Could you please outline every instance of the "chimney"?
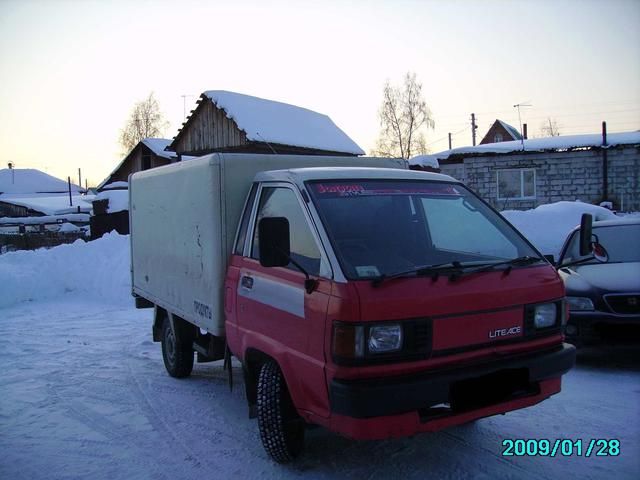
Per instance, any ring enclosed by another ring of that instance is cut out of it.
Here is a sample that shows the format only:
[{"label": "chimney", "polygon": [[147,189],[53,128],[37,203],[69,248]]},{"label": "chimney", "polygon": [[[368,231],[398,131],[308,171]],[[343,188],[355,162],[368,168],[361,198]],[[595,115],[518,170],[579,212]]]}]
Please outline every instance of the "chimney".
[{"label": "chimney", "polygon": [[528,139],[527,129],[527,125],[525,122],[523,125],[523,137],[524,139]]}]

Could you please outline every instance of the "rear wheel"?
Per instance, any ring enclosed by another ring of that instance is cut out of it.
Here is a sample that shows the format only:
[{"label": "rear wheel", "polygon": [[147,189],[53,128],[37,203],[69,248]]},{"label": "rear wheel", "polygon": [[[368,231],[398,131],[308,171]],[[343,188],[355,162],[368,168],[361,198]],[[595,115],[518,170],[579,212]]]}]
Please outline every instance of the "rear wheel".
[{"label": "rear wheel", "polygon": [[276,363],[269,361],[262,366],[259,376],[257,392],[258,415],[258,421],[261,439],[264,447],[268,454],[278,463],[287,463],[298,457],[302,450],[304,441],[305,423],[297,413],[290,396],[283,376]]},{"label": "rear wheel", "polygon": [[190,345],[184,343],[180,343],[177,338],[171,327],[169,320],[165,319],[163,323],[162,338],[162,351],[165,367],[170,376],[177,378],[183,378],[189,376],[192,372],[194,361],[194,353]]}]

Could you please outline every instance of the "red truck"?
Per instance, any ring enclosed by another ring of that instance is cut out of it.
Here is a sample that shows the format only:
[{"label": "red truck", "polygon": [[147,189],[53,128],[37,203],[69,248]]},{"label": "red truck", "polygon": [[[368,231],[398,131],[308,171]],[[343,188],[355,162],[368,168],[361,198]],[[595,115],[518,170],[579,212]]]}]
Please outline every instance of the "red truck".
[{"label": "red truck", "polygon": [[553,266],[507,221],[465,186],[449,176],[407,170],[404,162],[392,159],[224,154],[213,155],[135,174],[130,178],[130,206],[133,292],[138,306],[154,306],[153,339],[162,342],[164,363],[170,375],[184,378],[192,372],[195,352],[200,363],[234,356],[241,362],[250,415],[257,416],[261,439],[268,454],[277,462],[289,462],[301,453],[306,425],[315,424],[353,439],[385,439],[436,430],[534,405],[561,391],[561,377],[575,364],[575,348],[563,342],[566,309],[563,284]]}]

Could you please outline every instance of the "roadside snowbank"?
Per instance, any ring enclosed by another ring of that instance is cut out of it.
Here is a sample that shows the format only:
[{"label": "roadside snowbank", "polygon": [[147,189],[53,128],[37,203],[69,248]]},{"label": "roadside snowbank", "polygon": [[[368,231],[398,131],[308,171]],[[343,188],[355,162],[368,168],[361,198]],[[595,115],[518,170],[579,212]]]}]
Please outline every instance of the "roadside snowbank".
[{"label": "roadside snowbank", "polygon": [[123,305],[131,304],[129,262],[129,237],[112,232],[93,242],[78,240],[72,244],[59,246],[48,250],[23,251],[11,252],[0,256],[0,309],[21,302],[56,298],[66,294],[71,294],[84,299],[91,298],[114,304]]},{"label": "roadside snowbank", "polygon": [[594,220],[613,220],[621,218],[605,208],[578,201],[574,202],[562,201],[557,203],[542,205],[534,209],[524,211],[506,210],[500,213],[511,223],[544,254],[553,254],[557,258],[568,234],[572,229],[580,224],[582,213],[591,213]]}]

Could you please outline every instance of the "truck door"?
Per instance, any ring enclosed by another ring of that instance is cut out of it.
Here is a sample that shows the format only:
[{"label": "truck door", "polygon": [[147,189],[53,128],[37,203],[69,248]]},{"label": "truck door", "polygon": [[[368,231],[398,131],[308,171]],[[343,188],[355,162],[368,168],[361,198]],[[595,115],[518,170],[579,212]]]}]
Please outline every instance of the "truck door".
[{"label": "truck door", "polygon": [[[308,212],[298,191],[291,184],[263,184],[259,191],[257,212],[248,233],[251,242],[245,247],[245,255],[241,258],[237,289],[237,314],[238,326],[252,346],[275,358],[283,372],[296,407],[323,416],[328,416],[328,397],[324,375],[324,349],[325,321],[331,287],[331,272],[316,232],[312,225]],[[259,262],[258,223],[263,217],[285,217],[289,220],[291,256],[311,277],[319,281],[318,288],[309,294],[304,287],[305,275],[291,263],[286,267],[262,267]]]}]

